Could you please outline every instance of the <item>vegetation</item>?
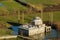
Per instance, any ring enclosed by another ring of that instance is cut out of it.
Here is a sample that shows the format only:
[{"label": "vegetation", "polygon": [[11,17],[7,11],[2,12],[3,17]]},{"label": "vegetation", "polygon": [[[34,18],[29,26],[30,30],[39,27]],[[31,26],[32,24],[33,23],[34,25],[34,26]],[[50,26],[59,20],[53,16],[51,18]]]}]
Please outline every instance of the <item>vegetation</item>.
[{"label": "vegetation", "polygon": [[30,3],[34,4],[38,4],[42,3],[43,4],[53,4],[60,3],[60,0],[55,1],[57,0],[25,0],[27,1],[23,0],[19,0],[21,1]]},{"label": "vegetation", "polygon": [[[3,0],[5,1],[1,1],[0,3],[2,3],[2,5],[0,5],[0,23],[3,23],[1,24],[6,25],[6,28],[0,29],[0,36],[3,35],[10,35],[12,31],[8,29],[7,28],[11,26],[11,25],[6,22],[13,22],[18,23],[18,12],[23,11],[20,16],[21,20],[20,18],[20,23],[22,23],[22,14],[25,13],[23,12],[27,10],[28,12],[29,13],[24,14],[24,20],[23,24],[29,23],[33,18],[37,16],[41,17],[41,13],[33,13],[35,12],[32,13],[28,11],[28,8],[24,7],[23,5],[19,4],[16,2],[12,0],[11,1],[9,0]],[[52,14],[53,13],[53,18],[55,22],[60,22],[60,11],[54,11],[56,12],[51,11],[53,12],[45,12],[43,14],[43,20],[46,21],[51,20],[48,13]],[[53,4],[59,4],[60,2],[60,0],[55,1],[57,0],[26,0],[27,3],[36,4],[36,5],[39,4],[50,4],[48,5]],[[19,0],[21,1],[23,0]],[[11,38],[10,40],[12,40]],[[25,1],[24,0],[24,2],[25,2]],[[3,29],[4,29],[4,30],[3,31]],[[14,40],[15,40],[15,39],[14,38]]]},{"label": "vegetation", "polygon": [[11,35],[13,35],[11,33],[12,31],[8,29],[4,28],[2,29],[0,29],[0,36]]}]

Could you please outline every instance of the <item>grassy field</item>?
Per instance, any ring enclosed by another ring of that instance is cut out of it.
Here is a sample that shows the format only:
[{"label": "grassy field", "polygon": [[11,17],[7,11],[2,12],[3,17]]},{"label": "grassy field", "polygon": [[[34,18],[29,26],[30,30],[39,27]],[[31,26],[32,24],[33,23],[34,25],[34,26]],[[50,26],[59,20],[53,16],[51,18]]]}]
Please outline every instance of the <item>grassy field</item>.
[{"label": "grassy field", "polygon": [[[59,17],[60,13],[59,11],[55,12],[50,12],[43,13],[43,20],[46,21],[51,20],[51,18],[48,13],[52,14],[53,13],[53,21],[56,22],[60,22],[60,18],[59,20],[60,16]],[[2,17],[4,16],[0,16],[0,21],[4,23],[5,22],[18,22],[18,15],[17,14],[15,15],[11,16],[13,15],[9,15]],[[26,23],[30,22],[33,18],[37,16],[41,17],[41,14],[39,13],[33,14],[35,13],[31,14],[33,13],[28,14],[30,13],[24,15],[24,23]],[[22,15],[21,18],[20,23],[22,20]],[[8,16],[9,16],[9,17],[8,18]]]},{"label": "grassy field", "polygon": [[[17,6],[14,6],[14,4],[10,4],[9,2],[1,2],[4,3],[5,5],[10,5],[8,6],[6,8],[4,7],[4,8],[3,7],[0,10],[3,10],[0,12],[0,15],[2,14],[5,14],[3,16],[0,16],[0,21],[3,22],[3,24],[6,23],[8,20],[9,22],[12,21],[12,22],[18,22],[18,15],[17,15],[18,13],[15,14],[14,15],[15,11],[18,11],[19,9],[24,11],[26,8],[25,7],[22,7],[22,5],[21,6],[19,6],[16,4]],[[54,21],[60,21],[59,17],[60,18],[60,11],[56,11],[56,12],[44,12],[44,14],[43,14],[43,19],[45,22],[46,20],[51,20],[49,19],[50,17],[48,16],[48,13],[51,13],[52,14],[53,13],[53,16],[54,18],[53,19],[54,19]],[[34,13],[30,13],[30,14],[29,13],[24,15],[25,19],[24,23],[28,23],[30,20],[32,20],[32,18],[34,18],[35,16],[40,16],[41,17],[40,13],[36,13],[34,14]],[[12,3],[15,3],[15,2],[12,2]],[[21,9],[19,7],[21,7]],[[14,10],[14,9],[16,9]],[[2,12],[2,11],[4,11]],[[7,10],[7,11],[6,10]],[[13,14],[13,15],[12,14]],[[5,16],[4,16],[5,15]],[[22,19],[22,18],[21,18]],[[21,20],[20,21],[21,21]]]},{"label": "grassy field", "polygon": [[55,1],[57,0],[27,0],[27,2],[29,2],[33,4],[41,4],[39,3],[46,4],[53,4],[60,3],[60,0]]},{"label": "grassy field", "polygon": [[2,29],[0,29],[0,36],[11,35],[13,34],[11,34],[12,32],[12,31],[8,29],[4,28]]}]

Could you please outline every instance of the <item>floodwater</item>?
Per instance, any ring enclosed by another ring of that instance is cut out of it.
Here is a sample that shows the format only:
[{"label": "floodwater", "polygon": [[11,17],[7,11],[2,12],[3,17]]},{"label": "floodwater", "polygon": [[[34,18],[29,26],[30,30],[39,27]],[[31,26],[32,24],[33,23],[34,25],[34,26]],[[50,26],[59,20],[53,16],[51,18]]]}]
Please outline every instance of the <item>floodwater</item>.
[{"label": "floodwater", "polygon": [[37,35],[33,36],[33,39],[38,40],[58,40],[59,39],[60,40],[59,37],[60,39],[60,32],[58,32],[54,29],[52,29],[51,32],[45,33],[44,33]]},{"label": "floodwater", "polygon": [[[51,32],[45,33],[40,34],[32,36],[31,38],[34,40],[51,40],[49,39],[54,40],[58,40],[59,39],[60,40],[60,32],[58,32],[54,29],[52,29]],[[14,26],[15,27],[12,27],[14,32],[12,33],[15,35],[19,34],[18,33],[18,27]]]},{"label": "floodwater", "polygon": [[18,35],[18,26],[11,26],[11,30],[13,30],[12,35]]},{"label": "floodwater", "polygon": [[45,34],[44,40],[55,39],[53,40],[58,40],[59,37],[60,39],[60,32],[58,32],[54,29],[52,29],[52,31],[48,33]]}]

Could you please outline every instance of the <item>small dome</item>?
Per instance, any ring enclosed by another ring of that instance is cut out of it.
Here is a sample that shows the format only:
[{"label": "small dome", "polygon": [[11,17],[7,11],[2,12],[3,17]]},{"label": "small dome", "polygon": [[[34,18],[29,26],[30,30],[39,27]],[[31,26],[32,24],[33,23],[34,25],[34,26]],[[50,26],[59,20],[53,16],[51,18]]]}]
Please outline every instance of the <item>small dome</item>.
[{"label": "small dome", "polygon": [[39,17],[35,17],[35,20],[41,20],[41,18]]},{"label": "small dome", "polygon": [[36,17],[32,20],[32,24],[37,25],[39,25],[43,23],[41,18],[40,17]]}]

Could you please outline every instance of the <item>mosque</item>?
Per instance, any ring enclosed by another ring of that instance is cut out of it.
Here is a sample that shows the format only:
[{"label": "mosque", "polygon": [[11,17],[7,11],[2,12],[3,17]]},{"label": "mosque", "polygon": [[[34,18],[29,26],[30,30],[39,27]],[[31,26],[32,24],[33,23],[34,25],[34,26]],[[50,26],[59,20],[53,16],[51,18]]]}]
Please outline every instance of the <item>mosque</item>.
[{"label": "mosque", "polygon": [[47,25],[43,24],[43,20],[39,17],[35,17],[31,22],[31,23],[23,25],[20,25],[19,28],[18,33],[19,35],[30,36],[37,34],[43,33],[51,31],[51,26],[45,26]]}]

